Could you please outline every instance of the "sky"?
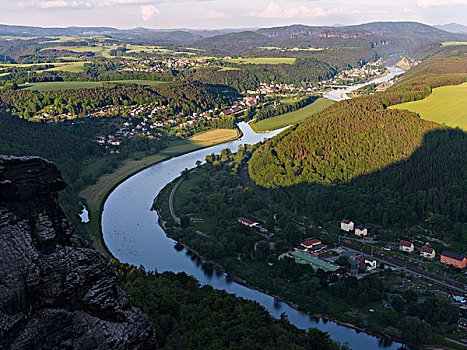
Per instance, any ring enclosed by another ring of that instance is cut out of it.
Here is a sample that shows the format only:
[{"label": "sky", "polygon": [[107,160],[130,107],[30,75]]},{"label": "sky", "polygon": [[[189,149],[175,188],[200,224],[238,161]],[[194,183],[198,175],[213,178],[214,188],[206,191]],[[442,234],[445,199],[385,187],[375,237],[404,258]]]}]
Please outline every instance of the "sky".
[{"label": "sky", "polygon": [[129,28],[142,27],[160,29],[188,28],[197,29],[239,28],[253,28],[295,24],[317,25],[356,24],[378,21],[415,21],[433,25],[437,24],[456,23],[467,25],[467,0],[360,0],[356,1],[344,0],[183,0],[0,0],[0,24],[11,24],[50,27],[55,26],[63,27],[70,26],[109,26],[119,28]]}]

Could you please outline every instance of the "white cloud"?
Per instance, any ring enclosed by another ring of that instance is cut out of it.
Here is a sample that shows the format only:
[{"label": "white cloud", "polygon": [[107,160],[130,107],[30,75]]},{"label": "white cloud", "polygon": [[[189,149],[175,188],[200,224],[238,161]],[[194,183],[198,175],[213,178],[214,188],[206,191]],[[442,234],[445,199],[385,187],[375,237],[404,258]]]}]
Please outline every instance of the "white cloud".
[{"label": "white cloud", "polygon": [[408,8],[403,8],[403,13],[416,13],[416,11],[412,9]]},{"label": "white cloud", "polygon": [[288,8],[284,9],[279,4],[275,3],[270,3],[266,8],[266,9],[260,12],[256,11],[249,12],[249,16],[263,18],[292,18],[315,17],[324,17],[332,15],[347,15],[360,13],[360,10],[348,10],[342,7],[338,7],[327,9],[322,8],[324,7],[313,7],[301,6]]},{"label": "white cloud", "polygon": [[160,12],[160,10],[153,5],[142,5],[141,7],[141,11],[142,19],[145,21],[150,21],[153,17],[155,14],[159,14]]},{"label": "white cloud", "polygon": [[227,17],[225,13],[223,12],[218,12],[217,10],[211,9],[208,13],[206,17],[204,18],[225,18]]},{"label": "white cloud", "polygon": [[415,0],[415,4],[420,7],[443,6],[456,5],[467,5],[467,0]]},{"label": "white cloud", "polygon": [[23,2],[19,2],[15,5],[21,8],[29,8],[29,7],[46,9],[55,8],[89,8],[93,6],[92,2],[88,1],[78,1],[56,0],[51,0],[47,1],[43,1]]}]

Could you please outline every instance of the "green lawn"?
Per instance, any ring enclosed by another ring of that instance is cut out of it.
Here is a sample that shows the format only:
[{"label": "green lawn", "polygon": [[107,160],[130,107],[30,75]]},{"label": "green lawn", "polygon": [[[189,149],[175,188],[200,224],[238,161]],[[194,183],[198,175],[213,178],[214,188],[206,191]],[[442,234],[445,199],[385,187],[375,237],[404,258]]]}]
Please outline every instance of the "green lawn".
[{"label": "green lawn", "polygon": [[296,58],[290,57],[278,57],[280,58],[274,57],[264,57],[259,58],[237,59],[233,59],[229,61],[233,63],[246,64],[294,64]]},{"label": "green lawn", "polygon": [[392,109],[405,109],[419,114],[422,119],[432,121],[452,127],[459,127],[464,130],[467,130],[467,83],[454,86],[446,86],[433,89],[432,94],[423,100],[405,103],[388,107]]},{"label": "green lawn", "polygon": [[326,108],[335,102],[322,98],[320,98],[313,103],[305,107],[293,112],[278,116],[262,120],[251,124],[253,129],[258,132],[264,132],[269,130],[273,130],[277,129],[300,122],[308,118],[313,114],[318,112]]},{"label": "green lawn", "polygon": [[[66,81],[62,82],[45,82],[31,83],[27,85],[21,85],[25,90],[42,91],[60,90],[69,89],[73,89],[92,88],[101,86],[105,82],[85,81]],[[122,80],[120,81],[112,81],[106,83],[129,83],[143,85],[154,86],[163,83],[159,81],[141,80]]]},{"label": "green lawn", "polygon": [[45,70],[38,71],[38,73],[50,71],[63,71],[75,73],[81,72],[83,71],[83,67],[85,63],[90,63],[87,61],[77,61],[75,62],[60,62],[48,63],[26,64],[0,64],[0,68],[26,68],[34,66],[54,65],[54,68],[45,69]]}]

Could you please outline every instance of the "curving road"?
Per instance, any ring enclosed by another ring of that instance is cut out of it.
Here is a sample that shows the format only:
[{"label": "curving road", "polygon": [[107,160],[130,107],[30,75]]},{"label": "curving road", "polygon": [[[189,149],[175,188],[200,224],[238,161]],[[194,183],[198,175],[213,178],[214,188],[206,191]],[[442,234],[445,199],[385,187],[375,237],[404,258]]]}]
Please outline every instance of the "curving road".
[{"label": "curving road", "polygon": [[180,218],[177,217],[174,211],[173,204],[173,198],[175,193],[177,189],[181,183],[183,179],[182,177],[173,188],[170,194],[169,199],[169,207],[170,213],[174,221],[179,225],[181,224],[181,222]]}]

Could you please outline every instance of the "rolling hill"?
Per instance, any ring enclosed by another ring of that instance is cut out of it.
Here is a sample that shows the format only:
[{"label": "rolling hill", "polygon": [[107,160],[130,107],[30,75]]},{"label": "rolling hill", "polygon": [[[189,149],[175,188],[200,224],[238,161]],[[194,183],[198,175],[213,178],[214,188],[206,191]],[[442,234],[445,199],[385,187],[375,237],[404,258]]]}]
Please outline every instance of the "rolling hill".
[{"label": "rolling hill", "polygon": [[344,47],[355,46],[365,48],[371,48],[382,54],[404,51],[430,42],[459,41],[466,39],[466,35],[449,33],[443,30],[420,23],[414,22],[374,22],[352,26],[342,26],[338,27],[322,26],[293,25],[284,27],[264,28],[254,31],[247,31],[234,34],[227,34],[199,40],[194,43],[197,47],[214,50],[225,54],[247,53],[258,47],[270,46],[291,47],[297,46],[302,47]]}]

